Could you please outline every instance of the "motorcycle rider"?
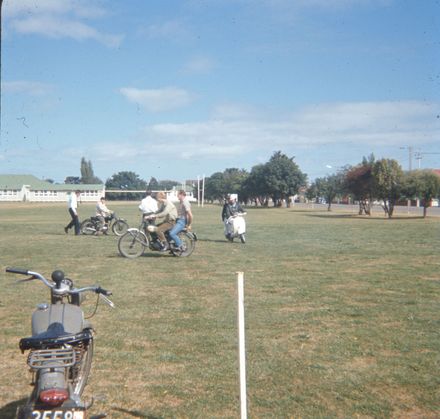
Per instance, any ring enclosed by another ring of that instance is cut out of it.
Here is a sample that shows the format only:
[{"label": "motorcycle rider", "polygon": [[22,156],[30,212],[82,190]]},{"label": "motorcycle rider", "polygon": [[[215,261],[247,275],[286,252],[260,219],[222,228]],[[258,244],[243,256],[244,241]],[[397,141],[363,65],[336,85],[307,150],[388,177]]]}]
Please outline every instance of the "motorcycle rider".
[{"label": "motorcycle rider", "polygon": [[176,220],[178,216],[177,210],[174,204],[168,200],[165,192],[161,191],[157,193],[156,198],[159,203],[159,210],[148,218],[158,219],[156,218],[162,219],[152,231],[156,232],[161,245],[160,251],[164,252],[170,249],[169,248],[164,233],[172,228],[175,224]]},{"label": "motorcycle rider", "polygon": [[225,228],[225,238],[230,239],[232,235],[232,231],[233,227],[229,222],[228,224],[228,219],[235,214],[244,212],[240,204],[238,203],[237,198],[238,198],[237,194],[228,194],[224,205],[222,211],[222,220],[224,224]]},{"label": "motorcycle rider", "polygon": [[193,217],[189,200],[186,197],[186,192],[183,190],[179,190],[178,195],[179,205],[177,210],[178,214],[175,225],[171,229],[169,233],[170,237],[174,240],[176,247],[181,248],[182,242],[178,235],[185,227],[189,229],[191,228],[191,224],[193,220]]},{"label": "motorcycle rider", "polygon": [[100,229],[102,229],[106,234],[106,232],[108,228],[108,221],[111,216],[113,212],[107,208],[106,203],[105,197],[101,197],[96,206],[96,211],[95,216],[99,218],[100,224]]},{"label": "motorcycle rider", "polygon": [[142,200],[139,206],[139,210],[142,211],[143,215],[150,215],[158,211],[158,204],[156,200],[153,196],[151,191],[147,190],[145,198]]}]

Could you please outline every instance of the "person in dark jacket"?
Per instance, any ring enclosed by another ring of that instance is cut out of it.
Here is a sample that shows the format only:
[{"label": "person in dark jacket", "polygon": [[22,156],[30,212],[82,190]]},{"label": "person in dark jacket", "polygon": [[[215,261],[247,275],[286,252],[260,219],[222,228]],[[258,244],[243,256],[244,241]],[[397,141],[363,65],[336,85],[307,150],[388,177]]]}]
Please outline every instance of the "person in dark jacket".
[{"label": "person in dark jacket", "polygon": [[222,220],[224,224],[225,228],[225,237],[230,240],[232,232],[231,230],[232,224],[227,222],[230,217],[238,213],[244,212],[240,204],[238,203],[237,198],[238,198],[237,194],[228,194],[224,205],[222,211]]}]

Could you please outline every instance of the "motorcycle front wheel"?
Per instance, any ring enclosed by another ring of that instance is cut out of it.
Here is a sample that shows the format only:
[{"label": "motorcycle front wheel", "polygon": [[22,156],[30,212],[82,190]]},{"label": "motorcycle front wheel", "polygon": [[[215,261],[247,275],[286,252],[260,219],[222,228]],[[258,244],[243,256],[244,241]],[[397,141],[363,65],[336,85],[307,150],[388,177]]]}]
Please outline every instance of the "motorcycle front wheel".
[{"label": "motorcycle front wheel", "polygon": [[120,236],[118,243],[118,249],[121,255],[128,258],[135,258],[141,256],[144,252],[145,248],[149,246],[148,240],[145,234],[141,231],[137,229],[128,229],[126,233]]},{"label": "motorcycle front wheel", "polygon": [[88,235],[92,235],[96,233],[96,228],[95,224],[90,220],[92,219],[87,219],[83,221],[80,226],[80,232],[83,234]]},{"label": "motorcycle front wheel", "polygon": [[129,227],[128,223],[122,220],[116,220],[112,226],[112,230],[114,234],[118,236],[123,236],[121,235],[125,234]]},{"label": "motorcycle front wheel", "polygon": [[83,348],[79,347],[78,351],[82,352],[81,361],[71,369],[72,373],[73,389],[75,395],[79,397],[81,396],[87,383],[88,378],[90,373],[93,355],[94,343],[92,337],[88,342]]},{"label": "motorcycle front wheel", "polygon": [[193,234],[189,232],[180,232],[178,235],[182,243],[181,249],[173,248],[172,247],[171,251],[175,256],[184,257],[190,256],[193,252],[195,248],[196,240],[196,236]]}]

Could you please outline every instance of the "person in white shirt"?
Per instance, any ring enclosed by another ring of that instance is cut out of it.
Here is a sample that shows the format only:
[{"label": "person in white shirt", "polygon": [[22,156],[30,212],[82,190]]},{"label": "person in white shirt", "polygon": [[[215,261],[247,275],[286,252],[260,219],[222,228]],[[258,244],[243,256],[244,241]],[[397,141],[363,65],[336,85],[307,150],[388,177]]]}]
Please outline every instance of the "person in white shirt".
[{"label": "person in white shirt", "polygon": [[158,211],[158,205],[157,200],[153,198],[152,193],[152,192],[147,190],[146,192],[146,196],[141,202],[139,206],[139,210],[142,211],[143,215],[150,215]]},{"label": "person in white shirt", "polygon": [[80,226],[78,214],[78,199],[80,196],[81,192],[78,190],[74,191],[76,192],[71,192],[69,196],[68,203],[68,210],[71,217],[71,221],[70,222],[64,229],[65,233],[67,234],[69,229],[73,227],[74,227],[75,235],[79,235],[80,233]]},{"label": "person in white shirt", "polygon": [[105,197],[101,197],[96,206],[96,215],[99,219],[101,224],[101,228],[107,229],[107,224],[113,212],[107,208],[106,203]]}]

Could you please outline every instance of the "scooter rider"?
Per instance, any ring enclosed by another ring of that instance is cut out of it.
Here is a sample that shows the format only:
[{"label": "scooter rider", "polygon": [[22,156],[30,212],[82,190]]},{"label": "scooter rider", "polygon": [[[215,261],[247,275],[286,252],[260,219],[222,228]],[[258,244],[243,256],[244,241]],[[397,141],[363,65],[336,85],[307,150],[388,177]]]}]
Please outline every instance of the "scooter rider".
[{"label": "scooter rider", "polygon": [[235,214],[244,212],[240,204],[238,203],[237,198],[238,198],[237,194],[228,194],[224,205],[222,211],[222,220],[224,224],[225,228],[225,234],[226,238],[230,239],[232,232],[232,224],[228,223],[228,219]]}]

